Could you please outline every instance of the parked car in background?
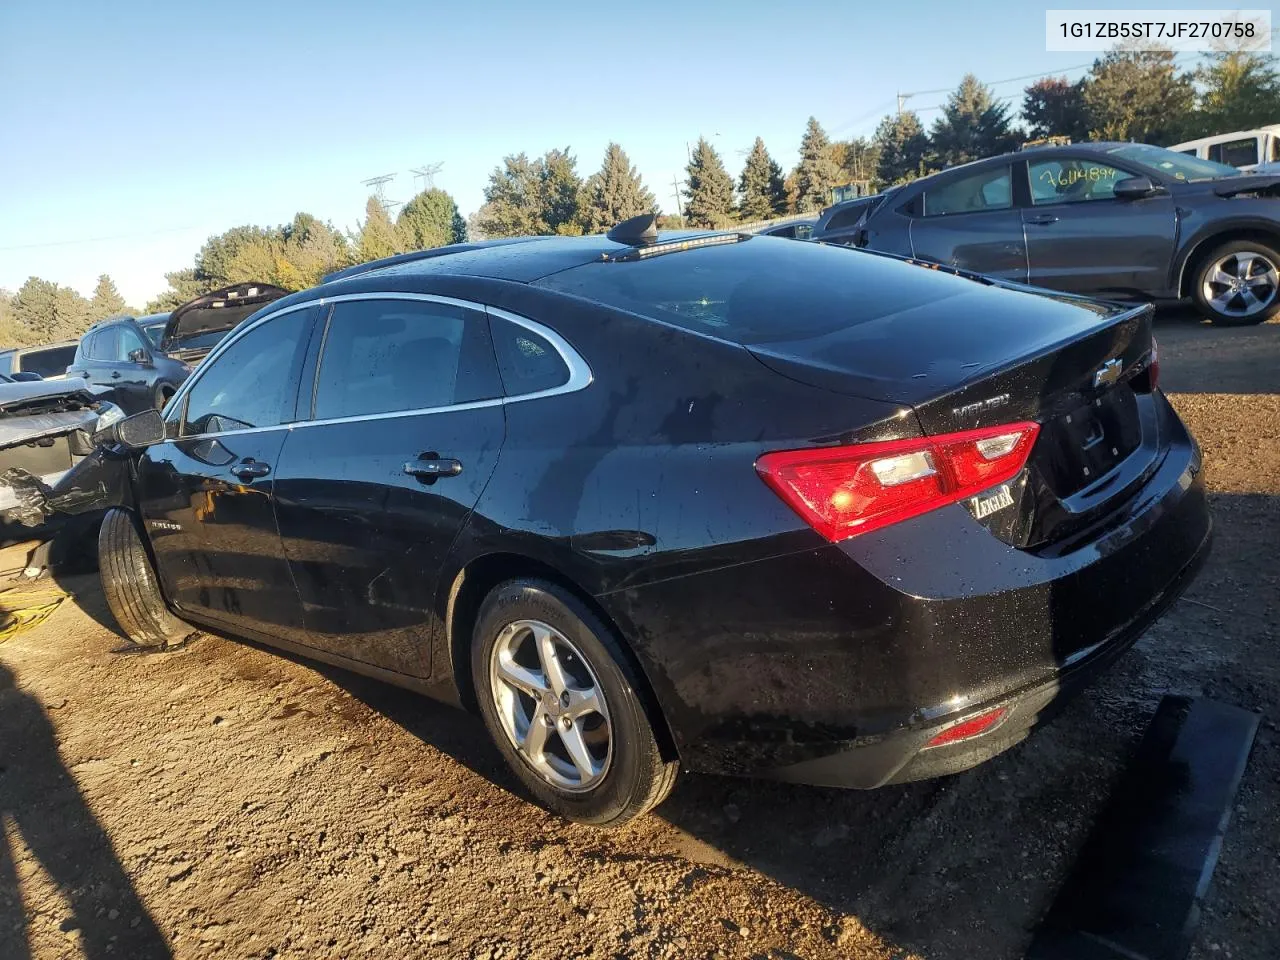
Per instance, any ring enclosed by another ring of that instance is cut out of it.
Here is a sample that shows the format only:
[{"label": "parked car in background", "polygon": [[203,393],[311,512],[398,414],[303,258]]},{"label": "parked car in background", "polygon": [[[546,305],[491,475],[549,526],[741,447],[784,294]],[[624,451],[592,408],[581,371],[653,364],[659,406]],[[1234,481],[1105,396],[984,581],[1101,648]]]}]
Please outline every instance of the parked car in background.
[{"label": "parked car in background", "polygon": [[162,409],[193,369],[188,363],[168,356],[156,347],[134,318],[125,316],[109,319],[94,325],[83,335],[67,372],[68,378],[82,380],[93,386],[109,390],[115,403],[130,414],[149,408]]},{"label": "parked car in background", "polygon": [[[562,816],[611,827],[645,812],[668,795],[679,768],[860,788],[956,772],[1012,746],[1135,640],[1190,582],[1208,549],[1210,526],[1197,446],[1158,388],[1150,305],[1121,308],[1067,295],[1040,295],[829,245],[733,234],[659,236],[648,216],[600,236],[523,238],[446,247],[364,266],[256,312],[216,347],[165,409],[116,423],[108,446],[128,487],[102,524],[100,551],[106,601],[127,636],[152,648],[180,642],[202,623],[476,707],[508,765],[536,797]],[[84,490],[114,486],[76,471]]]},{"label": "parked car in background", "polygon": [[46,345],[8,349],[0,352],[0,374],[11,375],[22,373],[37,373],[41,379],[58,380],[65,376],[66,369],[73,359],[77,345],[77,341],[67,341],[61,343]]},{"label": "parked car in background", "polygon": [[1246,172],[1253,172],[1261,164],[1280,162],[1280,124],[1273,124],[1254,129],[1216,135],[1176,144],[1168,148],[1174,151],[1235,167]]},{"label": "parked car in background", "polygon": [[[1215,324],[1258,324],[1280,311],[1280,175],[1241,175],[1237,169],[1157,147],[1132,143],[1087,143],[1036,148],[979,161],[929,176],[893,190],[865,209],[838,205],[825,212],[812,238],[855,245],[1064,291],[1108,298],[1152,300],[1191,299]],[[858,211],[849,224],[842,221],[846,210]]]},{"label": "parked car in background", "polygon": [[[9,540],[17,526],[39,527],[57,510],[46,497],[46,491],[61,480],[71,468],[93,452],[92,434],[123,418],[124,412],[105,399],[107,393],[76,381],[60,380],[16,381],[11,377],[0,373],[0,541]],[[16,539],[31,539],[31,530],[19,534]]]},{"label": "parked car in background", "polygon": [[756,231],[758,235],[767,236],[772,236],[791,239],[809,239],[816,223],[816,219],[806,219],[804,220],[792,221],[775,225]]},{"label": "parked car in background", "polygon": [[195,365],[214,348],[221,339],[243,319],[268,303],[287,295],[288,291],[264,283],[242,283],[216,290],[180,306],[169,314],[159,341],[159,348],[169,357]]}]

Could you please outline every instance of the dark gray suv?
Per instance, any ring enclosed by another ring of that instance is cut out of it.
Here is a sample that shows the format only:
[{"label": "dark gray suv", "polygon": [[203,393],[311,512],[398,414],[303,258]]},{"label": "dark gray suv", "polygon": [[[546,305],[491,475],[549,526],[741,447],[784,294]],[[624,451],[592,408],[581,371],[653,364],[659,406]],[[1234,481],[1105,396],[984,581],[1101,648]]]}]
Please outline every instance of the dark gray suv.
[{"label": "dark gray suv", "polygon": [[1154,300],[1192,299],[1215,324],[1259,324],[1280,311],[1280,175],[1245,175],[1235,168],[1148,145],[1132,143],[1087,143],[1035,148],[971,163],[920,179],[880,195],[836,205],[823,212],[811,239],[861,246],[1015,281],[1094,296]]},{"label": "dark gray suv", "polygon": [[82,336],[74,358],[67,370],[67,379],[82,378],[92,385],[110,389],[113,402],[130,414],[150,408],[161,409],[193,369],[184,361],[171,358],[159,350],[133,317],[115,317],[94,325]]}]

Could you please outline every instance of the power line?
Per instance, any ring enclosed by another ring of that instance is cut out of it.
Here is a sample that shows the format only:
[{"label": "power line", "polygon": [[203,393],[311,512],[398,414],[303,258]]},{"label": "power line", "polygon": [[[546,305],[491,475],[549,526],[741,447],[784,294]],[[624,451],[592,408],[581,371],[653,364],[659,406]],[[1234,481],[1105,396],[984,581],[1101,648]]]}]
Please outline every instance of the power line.
[{"label": "power line", "polygon": [[52,241],[37,243],[0,246],[0,251],[11,251],[65,246],[103,242],[127,239],[133,239],[198,230],[203,228],[198,225],[190,226],[167,228],[159,230],[128,233],[105,236]]}]

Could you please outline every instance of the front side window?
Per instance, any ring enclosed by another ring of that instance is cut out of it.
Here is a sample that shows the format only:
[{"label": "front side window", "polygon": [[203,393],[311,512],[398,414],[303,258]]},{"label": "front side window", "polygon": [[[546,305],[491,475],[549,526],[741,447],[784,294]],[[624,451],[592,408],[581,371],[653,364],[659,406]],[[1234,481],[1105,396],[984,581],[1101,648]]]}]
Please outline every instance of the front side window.
[{"label": "front side window", "polygon": [[485,314],[449,304],[388,298],[348,301],[335,304],[324,342],[316,387],[313,417],[319,420],[438,408],[497,397],[501,395]]},{"label": "front side window", "polygon": [[923,215],[927,217],[951,214],[1005,209],[1012,208],[1011,167],[1005,166],[990,169],[939,185],[926,191],[923,196]]},{"label": "front side window", "polygon": [[1106,199],[1113,199],[1116,182],[1132,177],[1129,172],[1090,159],[1064,158],[1030,163],[1028,167],[1033,205],[1038,205]]},{"label": "front side window", "polygon": [[297,369],[310,314],[309,310],[296,310],[264,323],[247,332],[211,361],[201,365],[199,376],[187,394],[181,434],[187,436],[277,425],[292,417],[296,391]]},{"label": "front side window", "polygon": [[1259,162],[1258,142],[1256,136],[1250,138],[1210,145],[1208,153],[1209,159],[1215,162],[1236,167],[1255,164]]},{"label": "front side window", "polygon": [[117,328],[119,332],[116,344],[116,360],[122,362],[128,361],[130,353],[139,349],[145,349],[145,345],[132,328],[122,325]]}]

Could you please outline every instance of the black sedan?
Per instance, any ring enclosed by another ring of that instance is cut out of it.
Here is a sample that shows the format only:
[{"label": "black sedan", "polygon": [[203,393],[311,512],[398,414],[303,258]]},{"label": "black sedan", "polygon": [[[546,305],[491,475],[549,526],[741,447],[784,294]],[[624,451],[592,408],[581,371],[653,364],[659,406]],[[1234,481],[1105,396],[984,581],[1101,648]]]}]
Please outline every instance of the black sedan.
[{"label": "black sedan", "polygon": [[629,222],[606,237],[521,239],[445,248],[368,265],[261,309],[221,342],[167,406],[109,427],[99,466],[119,465],[132,475],[102,528],[100,547],[105,594],[121,628],[142,645],[180,644],[196,625],[257,639],[473,707],[529,792],[560,815],[615,826],[661,802],[680,768],[865,788],[962,770],[1018,742],[1063,699],[1126,649],[1187,585],[1208,549],[1210,530],[1198,448],[1160,391],[1150,307],[1120,308],[961,278],[882,256],[817,244],[729,234],[662,237]]},{"label": "black sedan", "polygon": [[1114,298],[1157,300],[1191,299],[1215,324],[1258,324],[1280,312],[1280,175],[1242,175],[1238,169],[1148,145],[1131,143],[1086,143],[1068,146],[1040,147],[972,163],[917,180],[870,200],[863,198],[828,208],[814,229],[812,239],[871,248],[1060,290]]}]

